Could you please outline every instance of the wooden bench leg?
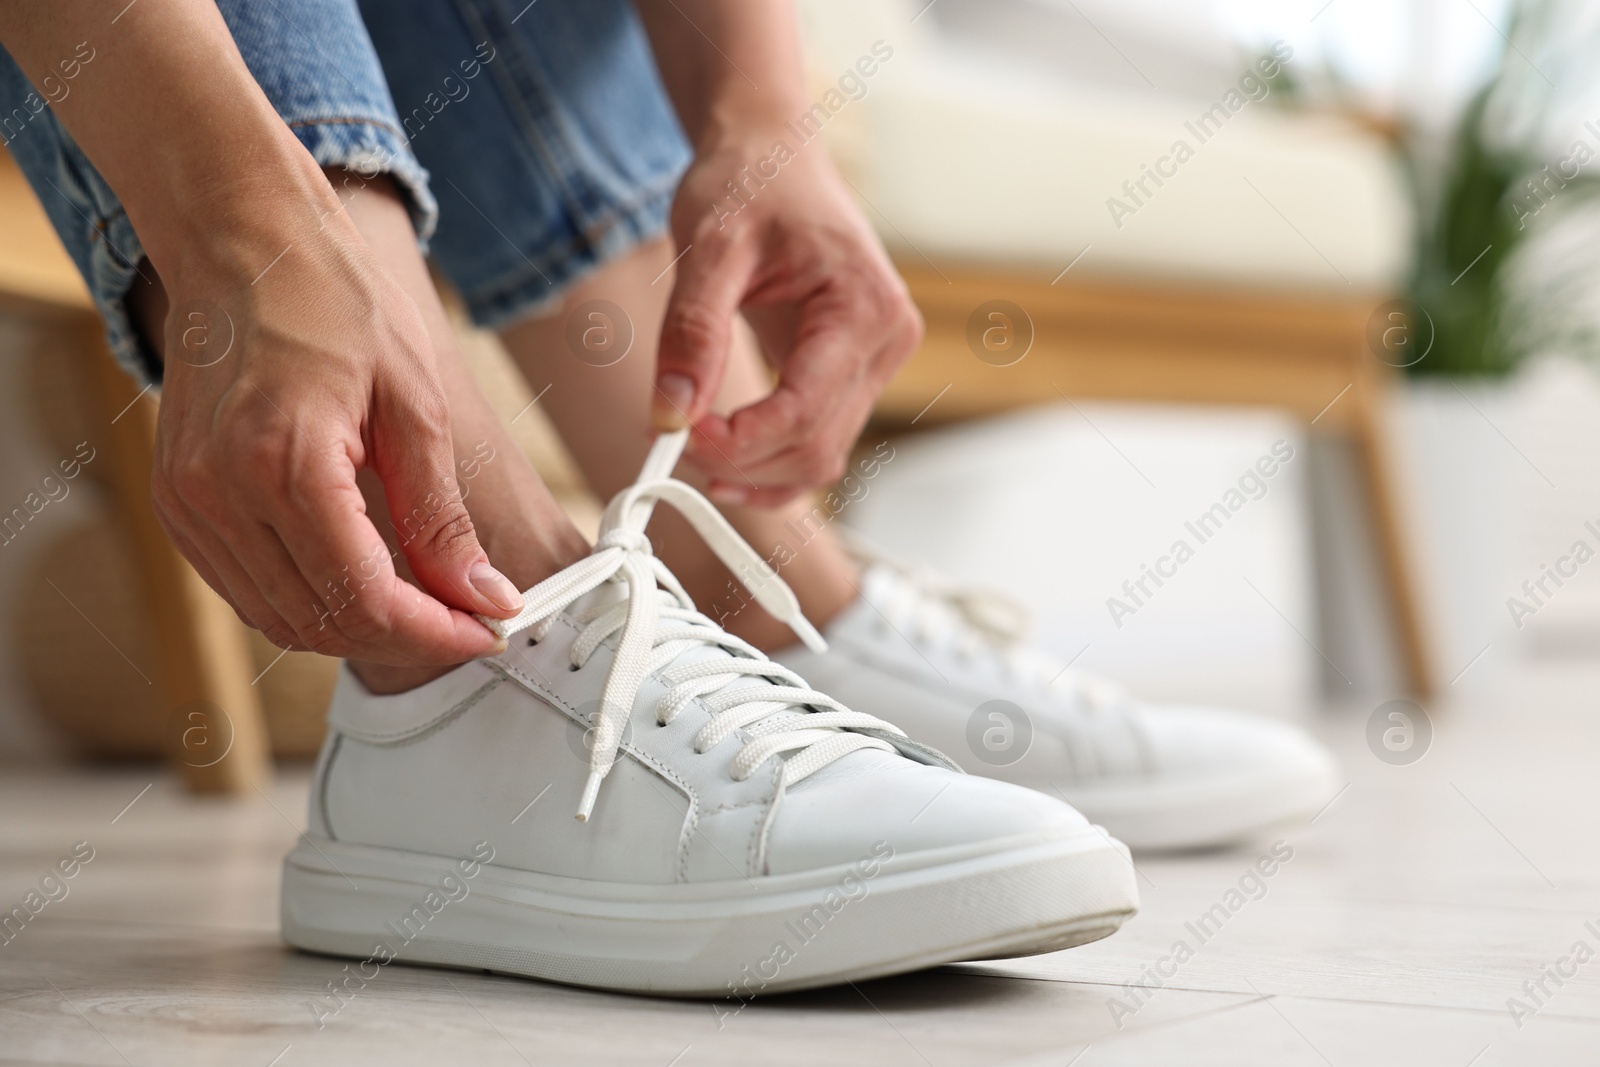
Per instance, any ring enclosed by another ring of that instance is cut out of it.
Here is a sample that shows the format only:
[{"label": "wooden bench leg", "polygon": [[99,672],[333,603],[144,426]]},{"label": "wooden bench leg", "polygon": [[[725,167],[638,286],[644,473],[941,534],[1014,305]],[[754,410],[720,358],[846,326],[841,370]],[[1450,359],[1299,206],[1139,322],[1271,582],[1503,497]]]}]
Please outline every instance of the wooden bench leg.
[{"label": "wooden bench leg", "polygon": [[191,789],[197,792],[245,793],[270,777],[270,749],[245,630],[229,606],[211,590],[172,545],[154,515],[148,495],[158,406],[151,395],[143,396],[107,353],[98,320],[90,318],[83,323],[79,348],[89,373],[96,381],[117,505],[137,560],[159,657],[158,680],[170,718],[167,736],[170,756]]},{"label": "wooden bench leg", "polygon": [[[1381,367],[1360,375],[1352,392],[1353,410],[1350,425],[1361,469],[1381,570],[1386,583],[1395,631],[1400,642],[1402,663],[1416,697],[1426,700],[1438,693],[1432,654],[1422,608],[1420,578],[1411,553],[1406,510],[1402,505],[1393,466],[1395,454],[1387,424],[1391,374]],[[1363,351],[1360,358],[1370,365],[1370,357]]]}]

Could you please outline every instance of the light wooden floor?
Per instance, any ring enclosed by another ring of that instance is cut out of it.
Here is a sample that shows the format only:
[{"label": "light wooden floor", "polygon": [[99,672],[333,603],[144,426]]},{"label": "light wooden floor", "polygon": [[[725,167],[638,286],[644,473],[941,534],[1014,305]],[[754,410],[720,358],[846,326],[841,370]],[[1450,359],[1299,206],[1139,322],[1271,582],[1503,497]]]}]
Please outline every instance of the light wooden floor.
[{"label": "light wooden floor", "polygon": [[1600,876],[1595,679],[1542,677],[1515,702],[1438,713],[1432,750],[1414,766],[1387,766],[1365,748],[1365,708],[1328,718],[1322,733],[1340,750],[1351,785],[1314,823],[1284,831],[1295,857],[1119,1030],[1107,1001],[1180,938],[1196,943],[1184,924],[1222,899],[1263,849],[1139,862],[1145,910],[1117,936],[1089,947],[1026,961],[968,966],[758,1003],[725,1020],[709,1005],[606,995],[478,974],[389,966],[319,1031],[308,1003],[343,964],[286,950],[275,937],[278,863],[301,824],[304,772],[284,774],[270,792],[237,802],[190,799],[156,771],[57,774],[0,769],[0,909],[9,910],[49,866],[84,839],[96,852],[60,899],[0,949],[0,1062],[151,1065],[466,1064],[857,1064],[958,1065],[1267,1064],[1546,1065],[1600,1061],[1600,957],[1579,970],[1519,1029],[1506,1001],[1580,939],[1600,951]]}]

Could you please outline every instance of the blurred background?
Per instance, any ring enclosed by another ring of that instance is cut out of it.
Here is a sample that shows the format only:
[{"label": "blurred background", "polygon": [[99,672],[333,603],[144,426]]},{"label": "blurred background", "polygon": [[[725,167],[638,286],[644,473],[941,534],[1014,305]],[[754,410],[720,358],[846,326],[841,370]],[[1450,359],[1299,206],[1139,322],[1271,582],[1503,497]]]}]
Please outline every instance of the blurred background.
[{"label": "blurred background", "polygon": [[[1600,538],[1600,201],[1594,194],[1600,139],[1600,5],[1587,2],[1143,0],[804,0],[801,6],[817,101],[814,121],[900,265],[928,321],[928,340],[891,387],[862,443],[894,449],[878,476],[841,494],[838,518],[884,548],[1018,600],[1051,650],[1150,697],[1230,704],[1293,718],[1413,696],[1428,705],[1501,700],[1528,676],[1600,677]],[[67,480],[60,462],[143,417],[150,402],[105,381],[92,390],[62,350],[95,346],[70,273],[7,160],[0,190],[0,519],[0,762],[154,758],[180,747],[194,708],[162,680],[185,633],[232,624],[231,614],[152,603],[150,552],[127,513],[138,477],[102,446]],[[314,753],[332,664],[278,651],[242,631],[230,634],[234,691],[260,709],[271,748],[286,758]],[[596,509],[536,410],[516,424],[525,447],[587,525]],[[509,416],[533,398],[489,337],[473,335],[470,346]],[[1268,455],[1274,474],[1241,482]]]}]

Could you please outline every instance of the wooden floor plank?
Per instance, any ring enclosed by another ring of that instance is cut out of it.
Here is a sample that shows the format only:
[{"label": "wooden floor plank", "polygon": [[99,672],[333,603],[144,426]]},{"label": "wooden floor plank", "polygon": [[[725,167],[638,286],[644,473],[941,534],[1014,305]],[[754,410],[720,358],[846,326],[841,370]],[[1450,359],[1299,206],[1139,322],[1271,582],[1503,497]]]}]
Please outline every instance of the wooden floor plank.
[{"label": "wooden floor plank", "polygon": [[194,798],[161,769],[56,772],[7,770],[0,776],[0,905],[17,901],[47,868],[83,840],[96,851],[69,889],[0,950],[0,1063],[268,1064],[429,1063],[780,1064],[1039,1065],[1143,1063],[1467,1064],[1578,1063],[1600,1037],[1600,958],[1550,992],[1519,1029],[1507,1003],[1580,938],[1600,949],[1600,862],[1593,849],[1600,791],[1590,765],[1600,734],[1591,706],[1592,677],[1522,684],[1518,702],[1436,709],[1431,750],[1409,767],[1381,763],[1366,746],[1367,707],[1328,715],[1317,728],[1341,756],[1350,788],[1312,824],[1284,827],[1279,836],[1295,850],[1258,896],[1231,913],[1177,971],[1146,995],[1130,989],[1232,887],[1272,843],[1189,856],[1138,857],[1143,912],[1116,936],[1087,947],[1028,960],[972,965],[755,1003],[736,1013],[701,1003],[616,996],[475,973],[387,966],[319,1029],[311,1001],[343,973],[344,962],[287,950],[276,934],[278,865],[303,824],[305,769],[284,772],[263,792],[236,798]]}]

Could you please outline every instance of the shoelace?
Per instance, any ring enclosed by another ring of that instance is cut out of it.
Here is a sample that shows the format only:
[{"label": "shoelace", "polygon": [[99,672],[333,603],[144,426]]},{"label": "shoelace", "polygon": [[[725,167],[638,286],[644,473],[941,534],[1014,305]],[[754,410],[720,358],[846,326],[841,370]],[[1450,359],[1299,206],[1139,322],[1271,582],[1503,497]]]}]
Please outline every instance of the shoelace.
[{"label": "shoelace", "polygon": [[[600,785],[614,764],[637,694],[646,677],[696,646],[717,646],[733,654],[671,668],[660,676],[671,687],[657,706],[657,723],[667,724],[697,697],[712,715],[695,737],[695,751],[703,753],[734,732],[743,729],[748,739],[730,768],[735,780],[743,780],[771,756],[788,752],[782,774],[788,787],[851,752],[864,748],[895,749],[883,736],[905,737],[902,731],[881,719],[853,711],[806,686],[801,678],[700,615],[676,578],[653,554],[644,530],[658,500],[678,509],[732,573],[761,576],[749,591],[763,608],[790,627],[808,648],[823,653],[827,644],[804,616],[792,591],[705,497],[688,484],[670,477],[687,439],[687,430],[658,437],[636,482],[613,498],[604,513],[593,554],[524,592],[525,608],[513,620],[481,620],[507,640],[528,628],[541,639],[568,605],[609,580],[626,582],[627,598],[578,619],[582,626],[570,659],[579,668],[604,640],[620,630],[620,638],[595,717],[589,771],[576,815],[583,822],[591,816]],[[769,684],[728,685],[744,678],[769,680]]]},{"label": "shoelace", "polygon": [[859,561],[880,566],[895,579],[881,588],[875,606],[895,629],[930,648],[946,648],[967,659],[991,658],[1000,662],[1007,673],[1024,684],[1067,695],[1089,710],[1105,710],[1126,700],[1126,691],[1113,682],[1071,669],[1054,657],[1026,645],[1023,639],[1027,629],[1027,613],[1019,604],[991,591],[959,587],[935,573],[895,559],[853,533],[844,536],[849,551]]}]

